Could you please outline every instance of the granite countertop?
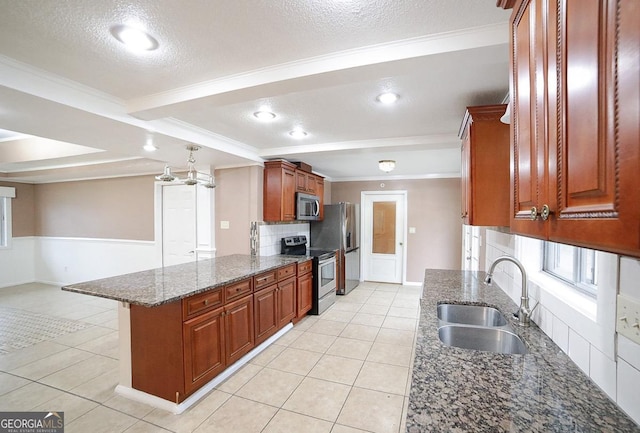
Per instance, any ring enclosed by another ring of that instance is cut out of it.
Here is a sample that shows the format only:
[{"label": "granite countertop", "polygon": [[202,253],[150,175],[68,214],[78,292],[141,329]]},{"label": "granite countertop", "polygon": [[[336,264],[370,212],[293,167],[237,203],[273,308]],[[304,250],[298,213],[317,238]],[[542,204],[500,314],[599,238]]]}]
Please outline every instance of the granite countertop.
[{"label": "granite countertop", "polygon": [[[406,424],[408,433],[437,432],[479,432],[639,432],[640,427],[624,413],[583,373],[558,346],[535,325],[527,328],[518,326],[512,314],[518,307],[497,285],[488,286],[482,282],[486,273],[440,270],[426,270]],[[529,350],[527,355],[505,355],[443,346],[438,337],[436,307],[442,300],[496,306],[508,319],[515,333],[523,339]]]},{"label": "granite countertop", "polygon": [[68,291],[111,299],[144,306],[151,307],[167,303],[220,286],[244,279],[244,278],[299,261],[293,257],[271,256],[264,257],[245,255],[232,255],[160,268],[75,284],[65,285],[62,289]]}]

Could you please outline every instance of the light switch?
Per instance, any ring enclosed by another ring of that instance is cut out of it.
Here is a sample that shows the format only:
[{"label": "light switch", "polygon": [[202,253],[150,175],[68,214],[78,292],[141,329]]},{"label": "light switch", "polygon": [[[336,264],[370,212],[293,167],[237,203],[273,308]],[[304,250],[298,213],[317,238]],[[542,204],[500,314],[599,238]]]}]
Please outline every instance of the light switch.
[{"label": "light switch", "polygon": [[228,229],[230,228],[230,224],[229,221],[220,221],[220,228],[223,229]]},{"label": "light switch", "polygon": [[409,233],[411,234],[415,234],[416,232],[416,228],[414,227],[409,227]]},{"label": "light switch", "polygon": [[617,300],[617,319],[616,328],[617,332],[635,342],[640,344],[640,302],[628,297],[622,295],[618,295]]}]

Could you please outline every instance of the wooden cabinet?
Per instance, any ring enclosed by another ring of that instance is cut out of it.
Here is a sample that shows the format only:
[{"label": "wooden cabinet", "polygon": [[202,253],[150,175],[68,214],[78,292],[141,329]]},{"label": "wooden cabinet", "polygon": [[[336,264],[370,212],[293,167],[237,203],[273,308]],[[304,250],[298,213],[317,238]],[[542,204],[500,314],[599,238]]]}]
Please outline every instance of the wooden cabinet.
[{"label": "wooden cabinet", "polygon": [[318,195],[320,199],[320,214],[321,220],[323,213],[324,179],[320,176],[298,169],[295,164],[282,160],[265,162],[263,193],[263,221],[292,221],[296,219],[296,192],[302,192],[307,194]]},{"label": "wooden cabinet", "polygon": [[279,321],[277,310],[277,292],[278,288],[277,283],[258,291],[254,295],[254,315],[255,339],[256,345],[260,344],[277,332]]},{"label": "wooden cabinet", "polygon": [[243,298],[237,300],[225,306],[225,310],[224,314],[226,343],[225,349],[225,357],[226,365],[230,365],[237,361],[255,347],[254,328],[254,299],[252,294]]},{"label": "wooden cabinet", "polygon": [[313,264],[313,260],[308,260],[298,264],[297,273],[297,305],[296,318],[299,319],[303,317],[311,310],[312,306],[313,278],[312,270]]},{"label": "wooden cabinet", "polygon": [[[223,371],[226,365],[225,356],[225,331],[223,314],[224,307],[203,314],[184,323],[183,329],[184,347],[184,363],[185,393],[188,394],[205,384]],[[164,380],[160,377],[155,380]]]},{"label": "wooden cabinet", "polygon": [[295,165],[286,161],[269,161],[265,162],[263,192],[263,217],[264,221],[292,221],[296,219],[295,206],[296,178]]},{"label": "wooden cabinet", "polygon": [[278,307],[278,330],[290,322],[295,318],[297,310],[296,295],[297,286],[295,277],[292,277],[278,283],[277,299]]},{"label": "wooden cabinet", "polygon": [[517,3],[511,16],[512,45],[512,129],[513,143],[511,159],[513,163],[511,225],[512,231],[545,239],[640,257],[640,147],[640,109],[640,6],[635,0],[524,0]]},{"label": "wooden cabinet", "polygon": [[483,226],[508,226],[509,222],[510,158],[509,125],[500,122],[500,117],[505,113],[506,105],[487,105],[467,108],[460,131],[462,159],[461,172],[462,186],[462,209],[461,216],[465,224]]}]

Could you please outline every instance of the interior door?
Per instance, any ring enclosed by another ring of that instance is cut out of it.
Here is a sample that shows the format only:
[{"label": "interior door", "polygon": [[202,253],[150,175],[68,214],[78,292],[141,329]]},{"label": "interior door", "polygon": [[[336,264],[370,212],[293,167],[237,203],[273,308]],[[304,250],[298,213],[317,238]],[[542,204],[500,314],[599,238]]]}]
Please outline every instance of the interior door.
[{"label": "interior door", "polygon": [[380,194],[372,193],[363,193],[364,239],[363,245],[364,267],[364,280],[401,284],[403,280],[404,256],[404,245],[406,209],[406,194],[401,192]]},{"label": "interior door", "polygon": [[163,266],[167,266],[196,261],[196,187],[187,185],[167,185],[162,187],[162,224]]}]

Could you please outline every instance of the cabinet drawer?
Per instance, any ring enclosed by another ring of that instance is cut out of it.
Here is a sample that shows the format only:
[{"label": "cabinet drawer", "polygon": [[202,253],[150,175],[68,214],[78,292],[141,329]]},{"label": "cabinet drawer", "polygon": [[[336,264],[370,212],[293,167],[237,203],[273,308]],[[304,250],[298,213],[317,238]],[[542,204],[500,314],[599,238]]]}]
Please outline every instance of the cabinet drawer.
[{"label": "cabinet drawer", "polygon": [[242,281],[225,286],[225,298],[226,302],[236,299],[251,293],[252,291],[252,279],[247,279]]},{"label": "cabinet drawer", "polygon": [[278,281],[280,281],[295,275],[296,273],[296,265],[294,262],[293,264],[282,267],[277,270],[278,277]]},{"label": "cabinet drawer", "polygon": [[298,264],[297,268],[297,272],[298,276],[304,275],[311,272],[313,264],[312,260],[309,260]]},{"label": "cabinet drawer", "polygon": [[254,276],[254,287],[256,290],[269,285],[277,281],[277,270],[267,272]]},{"label": "cabinet drawer", "polygon": [[223,289],[221,287],[183,299],[182,303],[183,309],[183,321],[194,316],[218,307],[223,305]]}]

